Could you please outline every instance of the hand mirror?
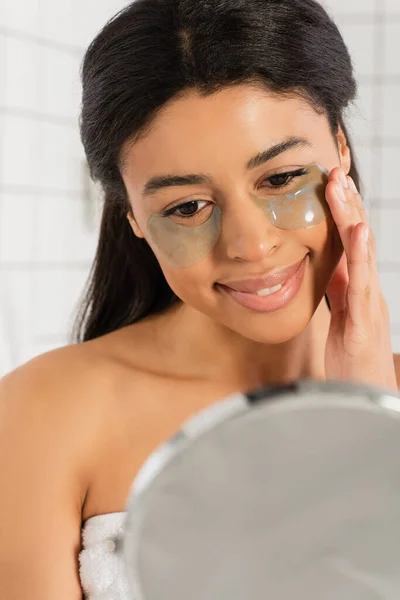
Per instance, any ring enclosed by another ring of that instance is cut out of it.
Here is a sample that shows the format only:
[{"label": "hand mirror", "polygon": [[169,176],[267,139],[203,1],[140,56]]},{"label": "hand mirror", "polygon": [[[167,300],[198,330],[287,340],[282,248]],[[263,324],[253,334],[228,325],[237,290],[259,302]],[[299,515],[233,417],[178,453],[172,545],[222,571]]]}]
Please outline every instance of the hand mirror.
[{"label": "hand mirror", "polygon": [[385,391],[346,383],[320,382],[305,380],[283,388],[265,388],[254,393],[233,395],[213,405],[185,424],[179,433],[150,456],[134,481],[127,509],[126,527],[122,547],[128,578],[136,600],[397,600],[400,596],[400,398]]}]

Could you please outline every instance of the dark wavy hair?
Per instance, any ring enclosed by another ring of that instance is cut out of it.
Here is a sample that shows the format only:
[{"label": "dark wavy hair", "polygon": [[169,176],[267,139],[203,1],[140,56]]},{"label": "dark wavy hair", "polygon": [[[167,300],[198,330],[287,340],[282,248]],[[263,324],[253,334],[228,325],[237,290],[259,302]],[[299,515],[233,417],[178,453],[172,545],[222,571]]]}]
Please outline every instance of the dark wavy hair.
[{"label": "dark wavy hair", "polygon": [[[121,173],[121,147],[128,140],[134,142],[147,132],[155,116],[169,100],[190,89],[205,96],[227,87],[245,83],[256,83],[275,93],[303,96],[317,111],[326,115],[334,136],[340,126],[349,138],[343,121],[345,108],[355,99],[357,90],[351,59],[339,30],[322,6],[314,0],[135,0],[107,23],[87,49],[81,67],[83,91],[80,121],[81,136],[92,179],[100,183],[104,194],[104,203],[97,251],[72,333],[73,341],[80,342],[96,338],[163,310],[178,300],[166,281],[157,260],[146,241],[135,237],[126,216],[130,208]],[[359,188],[360,182],[353,156],[351,175]]]}]

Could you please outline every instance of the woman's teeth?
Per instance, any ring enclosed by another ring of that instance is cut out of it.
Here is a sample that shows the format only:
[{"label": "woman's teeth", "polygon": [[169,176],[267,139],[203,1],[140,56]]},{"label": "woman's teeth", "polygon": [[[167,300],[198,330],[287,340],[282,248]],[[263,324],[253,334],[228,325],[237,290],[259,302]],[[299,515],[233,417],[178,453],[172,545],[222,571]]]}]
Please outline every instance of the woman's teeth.
[{"label": "woman's teeth", "polygon": [[279,291],[283,286],[283,284],[279,284],[271,288],[267,288],[260,290],[256,292],[256,295],[263,297],[265,297],[275,293]]}]

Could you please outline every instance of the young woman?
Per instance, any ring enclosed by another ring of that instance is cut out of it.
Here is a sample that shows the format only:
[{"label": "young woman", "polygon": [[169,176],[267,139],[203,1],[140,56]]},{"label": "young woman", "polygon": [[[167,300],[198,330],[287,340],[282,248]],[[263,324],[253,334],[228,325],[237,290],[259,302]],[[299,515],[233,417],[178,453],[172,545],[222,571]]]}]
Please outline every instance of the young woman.
[{"label": "young woman", "polygon": [[[87,50],[82,67],[83,94],[81,134],[93,178],[104,188],[104,209],[96,257],[74,344],[36,358],[1,381],[0,455],[1,491],[0,594],[9,600],[79,600],[84,590],[89,598],[129,598],[122,570],[107,540],[120,527],[132,480],[149,454],[200,409],[236,391],[306,377],[355,381],[396,390],[396,360],[391,351],[389,317],[378,279],[374,240],[363,208],[354,156],[343,120],[343,111],[357,94],[350,57],[336,26],[317,2],[309,0],[136,0],[107,24]],[[294,203],[294,222],[282,213],[282,198],[296,199],[303,189],[299,181],[315,173],[328,173],[319,206],[329,208],[319,220]],[[82,549],[82,527],[87,542]],[[271,206],[278,197],[277,212]]]}]

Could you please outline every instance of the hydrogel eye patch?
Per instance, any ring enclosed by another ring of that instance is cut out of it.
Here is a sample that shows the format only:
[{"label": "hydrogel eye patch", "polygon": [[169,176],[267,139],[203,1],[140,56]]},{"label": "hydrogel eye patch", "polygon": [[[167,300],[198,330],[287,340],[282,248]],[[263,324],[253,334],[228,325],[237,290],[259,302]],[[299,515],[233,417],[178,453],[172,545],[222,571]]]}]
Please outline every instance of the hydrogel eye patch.
[{"label": "hydrogel eye patch", "polygon": [[148,233],[151,240],[168,260],[174,266],[183,268],[191,266],[206,257],[212,250],[216,244],[220,236],[222,228],[222,213],[221,209],[218,205],[214,205],[207,220],[199,225],[191,225],[191,218],[186,218],[187,225],[182,224],[182,216],[179,222],[174,221],[172,216],[154,215],[149,219],[148,226]]},{"label": "hydrogel eye patch", "polygon": [[325,198],[325,189],[328,182],[329,172],[323,167],[319,165],[312,165],[304,169],[305,173],[294,180],[292,189],[287,193],[277,196],[267,198],[258,196],[253,198],[262,211],[266,213],[274,226],[282,229],[291,230],[302,229],[314,226],[323,222],[330,213],[329,207]]},{"label": "hydrogel eye patch", "polygon": [[[151,216],[148,222],[148,234],[150,239],[171,264],[180,268],[185,268],[193,265],[205,258],[213,249],[223,232],[223,212],[218,204],[207,206],[191,216],[177,216],[180,214],[158,214]],[[281,188],[286,190],[284,194],[277,195],[277,189],[265,187],[260,195],[251,195],[252,200],[266,216],[275,227],[287,230],[295,230],[307,228],[318,225],[324,221],[330,213],[325,197],[325,189],[328,182],[329,172],[320,165],[314,164],[296,171],[299,175],[294,177],[292,181]],[[185,204],[197,205],[202,201],[193,201]]]}]

